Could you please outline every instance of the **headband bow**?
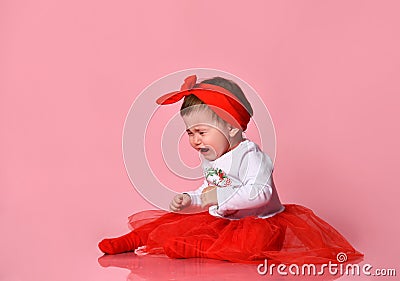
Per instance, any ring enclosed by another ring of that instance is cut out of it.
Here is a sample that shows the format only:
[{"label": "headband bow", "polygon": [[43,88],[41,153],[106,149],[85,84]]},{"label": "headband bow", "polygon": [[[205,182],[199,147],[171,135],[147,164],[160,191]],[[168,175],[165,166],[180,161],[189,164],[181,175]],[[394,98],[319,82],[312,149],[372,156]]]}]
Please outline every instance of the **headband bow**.
[{"label": "headband bow", "polygon": [[179,91],[166,94],[157,99],[156,103],[162,105],[175,103],[187,96],[193,94],[207,105],[221,118],[225,121],[236,127],[246,130],[251,116],[247,110],[238,99],[237,97],[225,88],[215,85],[203,83],[196,84],[197,79],[196,74],[186,77]]}]

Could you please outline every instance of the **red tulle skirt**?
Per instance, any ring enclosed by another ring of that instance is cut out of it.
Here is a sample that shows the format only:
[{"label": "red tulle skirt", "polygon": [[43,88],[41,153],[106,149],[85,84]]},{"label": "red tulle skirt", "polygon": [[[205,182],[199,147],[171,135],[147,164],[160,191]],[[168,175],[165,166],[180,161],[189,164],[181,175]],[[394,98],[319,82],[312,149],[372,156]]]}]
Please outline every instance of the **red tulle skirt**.
[{"label": "red tulle skirt", "polygon": [[338,254],[350,261],[361,260],[363,255],[354,249],[351,245],[342,235],[326,222],[317,216],[308,208],[293,204],[286,204],[284,211],[269,218],[246,217],[238,220],[231,220],[212,216],[207,212],[191,214],[183,214],[160,211],[145,211],[137,213],[129,217],[129,227],[139,234],[145,246],[141,251],[151,254],[166,254],[177,258],[174,247],[180,247],[184,245],[188,250],[191,246],[200,257],[236,262],[253,263],[259,263],[268,260],[276,263],[295,264],[302,264],[306,263],[321,264],[331,262],[338,262]]}]

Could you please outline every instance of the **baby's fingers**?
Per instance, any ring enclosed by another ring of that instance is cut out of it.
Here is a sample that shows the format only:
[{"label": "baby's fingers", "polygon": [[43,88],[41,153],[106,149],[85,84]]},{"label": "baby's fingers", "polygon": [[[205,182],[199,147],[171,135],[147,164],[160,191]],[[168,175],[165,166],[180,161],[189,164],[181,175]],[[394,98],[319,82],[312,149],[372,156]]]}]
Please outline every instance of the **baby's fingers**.
[{"label": "baby's fingers", "polygon": [[174,200],[173,200],[170,205],[170,207],[172,207],[174,211],[180,210],[181,206],[182,206],[181,202],[177,202]]},{"label": "baby's fingers", "polygon": [[174,212],[179,211],[179,210],[176,206],[172,204],[172,201],[169,207],[170,209],[170,210]]},{"label": "baby's fingers", "polygon": [[175,196],[174,199],[175,202],[180,203],[183,201],[183,195],[179,194]]},{"label": "baby's fingers", "polygon": [[180,210],[180,209],[177,208],[171,205],[170,206],[170,210],[174,212],[176,212]]},{"label": "baby's fingers", "polygon": [[183,196],[182,202],[182,206],[187,206],[191,204],[191,197],[189,195],[185,194]]}]

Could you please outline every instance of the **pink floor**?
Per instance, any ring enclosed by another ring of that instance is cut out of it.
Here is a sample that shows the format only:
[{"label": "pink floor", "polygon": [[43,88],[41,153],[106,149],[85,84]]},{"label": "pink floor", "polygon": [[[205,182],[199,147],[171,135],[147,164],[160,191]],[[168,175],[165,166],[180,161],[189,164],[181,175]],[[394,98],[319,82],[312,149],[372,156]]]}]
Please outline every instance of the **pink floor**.
[{"label": "pink floor", "polygon": [[[276,131],[275,182],[283,203],[304,204],[340,231],[365,257],[361,264],[371,264],[374,269],[396,269],[399,275],[400,231],[399,217],[400,118],[399,114],[400,100],[400,35],[399,1],[350,0],[264,1],[201,0],[139,1],[122,0],[112,1],[76,0],[64,1],[2,0],[0,6],[0,281],[129,280],[297,280],[301,277],[259,276],[255,266],[208,260],[173,260],[163,257],[124,255],[103,257],[96,244],[102,239],[123,234],[127,231],[127,217],[137,211],[154,208],[135,191],[126,173],[121,147],[125,118],[135,98],[151,83],[172,72],[197,67],[220,69],[238,76],[254,87],[271,114]],[[397,280],[396,277],[344,276],[339,280]],[[149,135],[156,144],[152,153],[161,146],[154,129]],[[139,112],[136,119],[147,122]],[[255,112],[254,121],[262,117]],[[156,170],[161,178],[167,174]]]}]

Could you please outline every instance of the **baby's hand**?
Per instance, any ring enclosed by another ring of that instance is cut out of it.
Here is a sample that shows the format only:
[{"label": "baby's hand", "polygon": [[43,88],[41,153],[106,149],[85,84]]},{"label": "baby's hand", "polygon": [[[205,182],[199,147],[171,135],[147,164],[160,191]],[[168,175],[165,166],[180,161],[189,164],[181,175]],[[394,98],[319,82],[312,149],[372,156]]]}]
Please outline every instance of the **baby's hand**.
[{"label": "baby's hand", "polygon": [[204,188],[200,197],[201,198],[202,206],[203,208],[209,206],[218,204],[217,197],[217,187],[215,186],[206,186],[208,187]]},{"label": "baby's hand", "polygon": [[169,207],[171,211],[175,212],[183,209],[186,207],[191,205],[191,197],[187,194],[179,194],[175,196],[171,202]]}]

